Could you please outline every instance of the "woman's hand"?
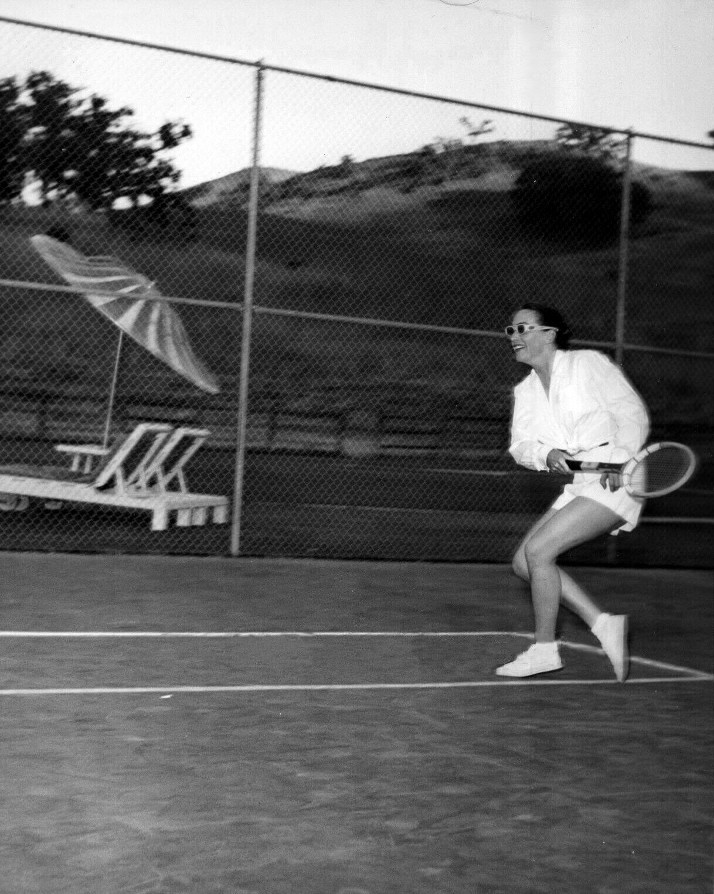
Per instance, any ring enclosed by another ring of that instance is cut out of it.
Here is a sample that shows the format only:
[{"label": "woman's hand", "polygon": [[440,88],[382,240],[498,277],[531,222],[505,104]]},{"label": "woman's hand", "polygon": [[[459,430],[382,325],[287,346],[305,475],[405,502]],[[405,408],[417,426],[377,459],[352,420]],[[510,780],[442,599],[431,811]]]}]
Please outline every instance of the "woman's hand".
[{"label": "woman's hand", "polygon": [[548,454],[546,461],[549,471],[565,475],[571,475],[572,471],[567,465],[567,460],[572,458],[572,456],[561,450],[554,448]]},{"label": "woman's hand", "polygon": [[619,489],[622,485],[622,478],[619,472],[604,472],[600,478],[600,483],[603,489],[608,489],[613,492]]}]

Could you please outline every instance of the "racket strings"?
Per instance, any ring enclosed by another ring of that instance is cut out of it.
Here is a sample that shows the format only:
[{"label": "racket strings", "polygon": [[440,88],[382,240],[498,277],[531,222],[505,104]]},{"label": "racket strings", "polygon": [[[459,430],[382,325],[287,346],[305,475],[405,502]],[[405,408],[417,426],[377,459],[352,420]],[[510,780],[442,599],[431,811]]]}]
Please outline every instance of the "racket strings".
[{"label": "racket strings", "polygon": [[652,494],[673,489],[688,479],[693,471],[691,456],[683,450],[675,446],[666,446],[649,454],[639,462],[633,471],[630,484],[641,494]]}]

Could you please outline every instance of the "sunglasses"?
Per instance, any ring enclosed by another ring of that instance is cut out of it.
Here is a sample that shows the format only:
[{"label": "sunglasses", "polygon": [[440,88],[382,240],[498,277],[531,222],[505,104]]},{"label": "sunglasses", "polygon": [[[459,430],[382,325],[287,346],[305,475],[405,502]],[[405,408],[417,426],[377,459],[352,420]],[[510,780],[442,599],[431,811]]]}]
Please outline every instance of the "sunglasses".
[{"label": "sunglasses", "polygon": [[512,337],[517,332],[520,336],[527,332],[536,331],[543,331],[547,330],[558,331],[556,327],[538,325],[534,324],[519,323],[514,326],[510,325],[505,327],[504,331],[507,336]]}]

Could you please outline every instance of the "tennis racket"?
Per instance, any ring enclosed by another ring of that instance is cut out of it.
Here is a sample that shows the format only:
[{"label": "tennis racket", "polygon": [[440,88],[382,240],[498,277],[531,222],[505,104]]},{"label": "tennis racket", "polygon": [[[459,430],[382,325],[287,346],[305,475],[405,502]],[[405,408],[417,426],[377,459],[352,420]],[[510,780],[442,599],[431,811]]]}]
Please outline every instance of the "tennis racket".
[{"label": "tennis racket", "polygon": [[684,485],[694,474],[698,463],[696,455],[688,446],[674,442],[659,442],[644,447],[628,461],[622,464],[567,460],[568,467],[573,471],[602,473],[607,472],[619,472],[624,489],[633,496],[651,498],[668,494]]}]

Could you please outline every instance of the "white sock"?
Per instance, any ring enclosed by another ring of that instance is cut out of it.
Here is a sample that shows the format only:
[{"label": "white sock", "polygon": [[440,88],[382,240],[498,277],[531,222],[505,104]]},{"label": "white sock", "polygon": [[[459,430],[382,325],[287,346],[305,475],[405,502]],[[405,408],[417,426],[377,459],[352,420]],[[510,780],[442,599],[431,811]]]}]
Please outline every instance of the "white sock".
[{"label": "white sock", "polygon": [[611,616],[610,614],[605,612],[601,612],[591,627],[591,631],[597,636],[599,635],[599,631],[601,627]]},{"label": "white sock", "polygon": [[538,651],[542,651],[544,653],[558,653],[558,644],[555,640],[551,642],[537,642],[534,644]]}]

